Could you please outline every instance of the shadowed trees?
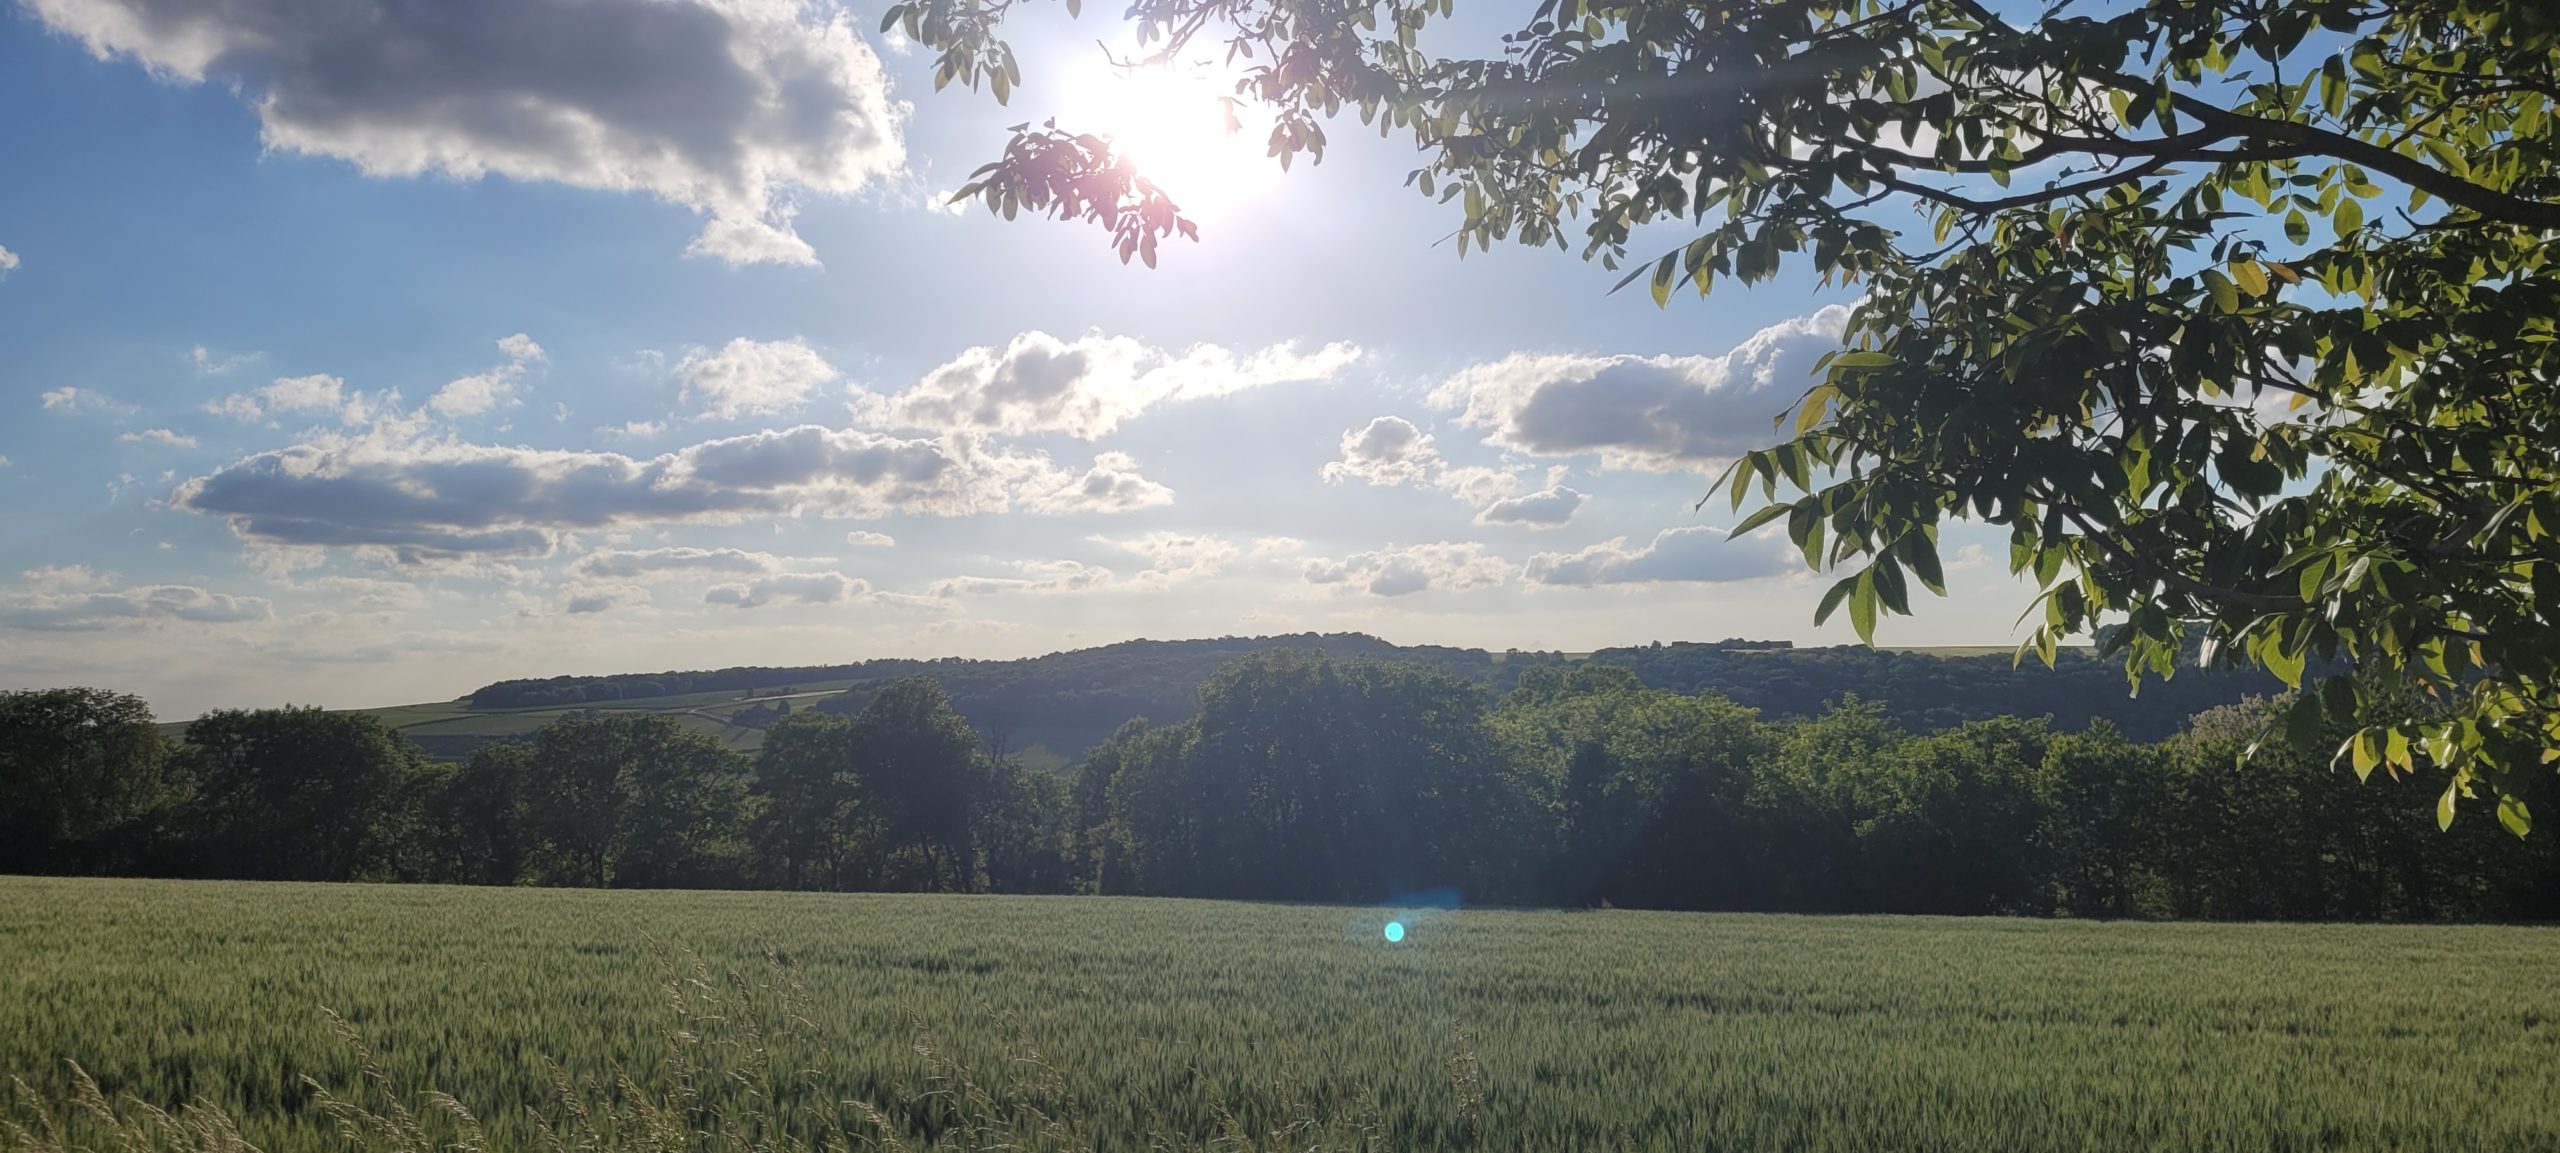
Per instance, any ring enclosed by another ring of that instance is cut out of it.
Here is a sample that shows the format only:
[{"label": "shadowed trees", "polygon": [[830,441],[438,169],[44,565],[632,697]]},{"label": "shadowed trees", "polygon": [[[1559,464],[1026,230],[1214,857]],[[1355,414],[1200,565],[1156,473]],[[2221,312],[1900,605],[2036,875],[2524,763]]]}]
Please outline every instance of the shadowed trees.
[{"label": "shadowed trees", "polygon": [[161,832],[153,826],[187,793],[146,703],[137,697],[94,689],[76,688],[0,693],[0,872],[77,872],[128,868],[143,863],[140,854]]},{"label": "shadowed trees", "polygon": [[188,726],[180,761],[196,792],[182,819],[191,870],[210,876],[276,880],[393,879],[402,836],[413,820],[418,781],[429,772],[428,762],[412,742],[371,715],[291,708],[211,712]]},{"label": "shadowed trees", "polygon": [[[427,880],[478,884],[1097,893],[1332,901],[1569,904],[1656,908],[2147,917],[2423,919],[2560,916],[2560,848],[2476,821],[2439,833],[2432,810],[2440,779],[2363,781],[2278,745],[2246,758],[2290,714],[2282,701],[2212,710],[2165,743],[2132,742],[2106,725],[2059,733],[2043,720],[1996,718],[1913,735],[1876,704],[1849,699],[1811,718],[1772,721],[1723,697],[1648,689],[1628,670],[1602,665],[1529,669],[1506,696],[1429,668],[1266,652],[1212,675],[1195,718],[1164,726],[1130,720],[1070,773],[991,756],[930,680],[888,685],[851,716],[808,709],[777,721],[752,759],[669,716],[613,711],[570,716],[453,766],[429,766],[407,740],[368,717],[302,708],[209,714],[165,757],[137,702],[97,693],[1,697],[12,796],[54,800],[5,814],[51,846],[27,868],[307,880]],[[95,808],[74,809],[58,781],[95,779],[106,788]]]}]

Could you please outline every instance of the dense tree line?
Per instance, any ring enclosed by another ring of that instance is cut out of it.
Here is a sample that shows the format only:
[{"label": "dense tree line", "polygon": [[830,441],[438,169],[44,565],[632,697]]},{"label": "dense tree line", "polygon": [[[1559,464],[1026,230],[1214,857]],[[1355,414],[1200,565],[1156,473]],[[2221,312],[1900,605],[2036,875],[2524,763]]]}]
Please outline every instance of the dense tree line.
[{"label": "dense tree line", "polygon": [[303,709],[211,713],[166,743],[139,700],[87,689],[0,695],[0,871],[601,886],[1097,893],[1376,902],[1447,890],[1470,902],[1717,909],[2234,918],[2542,919],[2560,915],[2560,854],[2549,837],[2519,840],[2479,821],[2439,832],[2432,812],[2441,781],[2356,776],[2272,745],[2243,763],[2282,708],[2260,699],[2209,711],[2164,741],[2134,741],[2103,721],[2069,732],[2041,719],[1994,718],[1913,734],[1884,705],[1850,698],[1811,718],[1774,718],[1722,696],[1651,689],[1630,669],[1598,664],[1526,668],[1508,693],[1430,667],[1274,651],[1231,662],[1201,685],[1195,716],[1169,725],[1129,720],[1069,773],[1035,771],[990,751],[932,678],[894,681],[850,714],[805,710],[777,718],[751,757],[667,715],[591,711],[441,766],[371,716]]},{"label": "dense tree line", "polygon": [[[1881,703],[1902,726],[1920,733],[2004,714],[2053,716],[2056,726],[2075,730],[2102,718],[2141,740],[2165,738],[2194,713],[2281,688],[2261,672],[2189,668],[2133,697],[2120,666],[2075,652],[2058,653],[2057,667],[2020,669],[2008,655],[1969,657],[1851,647],[1795,648],[1784,643],[1734,640],[1604,649],[1575,660],[1560,653],[1401,646],[1364,634],[1305,634],[1266,637],[1130,642],[1018,660],[885,660],[826,667],[770,668],[498,682],[468,697],[479,708],[599,704],[710,691],[747,692],[793,685],[851,685],[813,707],[851,715],[892,684],[917,674],[934,678],[998,753],[1046,749],[1059,760],[1074,761],[1132,715],[1171,723],[1194,715],[1203,684],[1232,661],[1269,651],[1317,652],[1338,660],[1388,660],[1421,665],[1507,693],[1528,670],[1592,663],[1626,667],[1648,687],[1727,696],[1772,717],[1812,716],[1848,694]],[[478,740],[446,737],[428,742],[429,752],[459,760]],[[762,728],[764,713],[737,722]]]}]

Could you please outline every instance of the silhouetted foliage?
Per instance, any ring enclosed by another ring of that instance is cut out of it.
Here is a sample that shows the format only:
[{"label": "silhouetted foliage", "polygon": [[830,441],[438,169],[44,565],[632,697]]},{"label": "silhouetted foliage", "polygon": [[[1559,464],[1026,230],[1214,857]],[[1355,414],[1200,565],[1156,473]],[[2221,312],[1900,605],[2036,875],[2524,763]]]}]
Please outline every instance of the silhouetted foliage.
[{"label": "silhouetted foliage", "polygon": [[[1189,717],[1165,725],[1126,720],[1069,773],[992,754],[931,677],[885,685],[851,714],[802,710],[776,722],[752,760],[668,715],[586,712],[440,767],[370,717],[299,709],[210,714],[166,760],[136,702],[96,692],[1,697],[12,798],[55,795],[57,779],[143,782],[110,807],[43,827],[120,831],[116,854],[93,852],[104,834],[53,834],[23,867],[61,871],[186,871],[219,876],[636,887],[753,886],[840,890],[1068,892],[1394,903],[1443,900],[1668,908],[2153,917],[2419,919],[2560,917],[2560,849],[2473,821],[2439,833],[2432,811],[2442,780],[2360,779],[2286,749],[2242,757],[2296,712],[2263,698],[2208,711],[2163,741],[2139,742],[2103,721],[2071,732],[2038,718],[1993,717],[1915,733],[1886,706],[1850,694],[1810,717],[1775,717],[1723,696],[1650,688],[1635,669],[1602,662],[1524,664],[1507,693],[1439,668],[1283,650],[1251,654],[1208,675]],[[78,770],[38,779],[19,768],[46,764]]]},{"label": "silhouetted foliage", "polygon": [[157,833],[155,824],[184,793],[146,703],[136,696],[75,688],[0,693],[0,872],[74,872],[118,869],[142,863],[138,855]]},{"label": "silhouetted foliage", "polygon": [[189,724],[179,758],[196,791],[181,819],[190,870],[208,876],[272,880],[396,879],[399,850],[416,819],[417,786],[430,765],[415,745],[371,715],[289,707],[212,712]]}]

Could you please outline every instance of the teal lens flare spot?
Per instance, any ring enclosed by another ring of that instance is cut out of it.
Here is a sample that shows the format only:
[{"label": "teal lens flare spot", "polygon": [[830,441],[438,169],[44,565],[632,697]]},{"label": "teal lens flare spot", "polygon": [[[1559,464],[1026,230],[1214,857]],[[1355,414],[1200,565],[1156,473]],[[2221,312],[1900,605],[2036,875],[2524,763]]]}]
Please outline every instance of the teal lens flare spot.
[{"label": "teal lens flare spot", "polygon": [[1405,934],[1405,928],[1400,921],[1389,921],[1384,927],[1384,935],[1386,940],[1391,943],[1403,941]]}]

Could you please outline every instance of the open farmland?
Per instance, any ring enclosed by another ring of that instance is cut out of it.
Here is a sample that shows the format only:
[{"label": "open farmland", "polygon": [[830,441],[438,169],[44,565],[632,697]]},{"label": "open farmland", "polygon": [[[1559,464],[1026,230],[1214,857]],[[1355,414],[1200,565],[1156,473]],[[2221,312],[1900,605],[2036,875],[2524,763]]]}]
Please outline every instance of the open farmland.
[{"label": "open farmland", "polygon": [[[2533,976],[2560,964],[2560,932],[2533,928],[2202,925],[1385,909],[1112,899],[617,892],[0,879],[0,1068],[60,1095],[76,1059],[111,1097],[217,1106],[273,1153],[343,1147],[304,1076],[382,1111],[320,1010],[335,1009],[369,1045],[399,1099],[447,1090],[483,1120],[491,1148],[534,1147],[537,1108],[564,1125],[545,1060],[577,1079],[628,1075],[643,1096],[700,1069],[690,1124],[736,1134],[760,1110],[862,1144],[889,1128],[942,1146],[1251,1148],[1795,1150],[2547,1150],[2560,1139],[2560,992]],[[1399,945],[1380,933],[1391,915],[1412,926]],[[789,1084],[758,1096],[759,1068]],[[642,1144],[629,1126],[606,1146]]]}]

